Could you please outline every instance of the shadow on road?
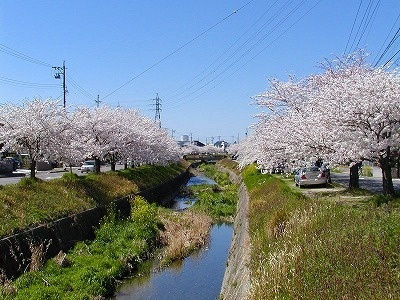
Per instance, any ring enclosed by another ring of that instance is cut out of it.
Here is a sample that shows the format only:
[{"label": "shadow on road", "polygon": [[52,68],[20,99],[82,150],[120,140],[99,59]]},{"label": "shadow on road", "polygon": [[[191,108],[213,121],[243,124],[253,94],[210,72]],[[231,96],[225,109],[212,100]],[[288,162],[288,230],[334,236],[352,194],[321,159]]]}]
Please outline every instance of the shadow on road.
[{"label": "shadow on road", "polygon": [[[371,191],[375,193],[382,193],[383,191],[382,177],[360,177],[359,182],[360,188]],[[349,185],[349,174],[343,173],[331,173],[331,177],[333,182],[338,183],[344,186],[344,187],[348,187]],[[393,185],[396,192],[399,193],[400,191],[400,179],[393,179]]]},{"label": "shadow on road", "polygon": [[0,178],[16,177],[25,177],[26,175],[25,173],[19,172],[15,172],[11,173],[0,173]]}]

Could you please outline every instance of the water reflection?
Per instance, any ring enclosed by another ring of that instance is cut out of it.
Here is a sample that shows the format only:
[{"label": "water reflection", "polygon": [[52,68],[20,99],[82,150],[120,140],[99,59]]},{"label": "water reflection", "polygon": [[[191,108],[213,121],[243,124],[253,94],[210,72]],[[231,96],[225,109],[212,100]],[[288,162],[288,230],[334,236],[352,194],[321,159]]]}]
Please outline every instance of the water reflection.
[{"label": "water reflection", "polygon": [[172,200],[171,207],[169,207],[173,210],[180,211],[185,209],[191,206],[195,203],[196,199],[195,198],[187,197],[179,197]]},{"label": "water reflection", "polygon": [[214,225],[211,230],[210,239],[208,246],[201,249],[186,259],[178,261],[169,267],[160,271],[155,271],[149,276],[137,276],[122,286],[114,299],[180,299],[218,299],[225,270],[233,229],[229,224]]},{"label": "water reflection", "polygon": [[[178,196],[171,201],[170,208],[178,211],[183,210],[193,205],[196,200],[195,198],[186,196]],[[186,186],[203,185],[203,184],[212,185],[217,184],[214,180],[207,177],[203,175],[198,175],[190,178],[186,185]]]},{"label": "water reflection", "polygon": [[213,185],[217,183],[214,180],[207,177],[203,175],[198,175],[190,178],[186,185],[188,186],[195,185],[199,185],[206,184]]}]

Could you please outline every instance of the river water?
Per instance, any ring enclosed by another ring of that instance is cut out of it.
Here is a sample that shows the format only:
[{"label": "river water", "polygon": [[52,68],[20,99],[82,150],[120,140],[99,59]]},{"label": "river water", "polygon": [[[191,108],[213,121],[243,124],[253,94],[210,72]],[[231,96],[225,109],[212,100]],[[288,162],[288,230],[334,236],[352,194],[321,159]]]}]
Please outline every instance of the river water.
[{"label": "river water", "polygon": [[[223,223],[212,227],[208,244],[185,259],[177,261],[170,266],[161,270],[157,269],[155,261],[150,275],[138,275],[134,276],[120,287],[114,299],[155,299],[159,300],[184,299],[218,299],[220,292],[233,232],[233,225]],[[194,199],[176,197],[173,209],[179,210],[191,205]],[[187,185],[200,184],[216,184],[211,179],[201,176],[195,176],[190,179]]]}]

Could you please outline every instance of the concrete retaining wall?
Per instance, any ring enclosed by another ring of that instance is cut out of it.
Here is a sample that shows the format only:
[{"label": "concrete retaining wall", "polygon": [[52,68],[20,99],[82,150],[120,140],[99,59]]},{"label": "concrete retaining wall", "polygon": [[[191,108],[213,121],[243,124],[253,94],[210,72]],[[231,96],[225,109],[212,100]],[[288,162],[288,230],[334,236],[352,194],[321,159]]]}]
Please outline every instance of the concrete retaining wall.
[{"label": "concrete retaining wall", "polygon": [[[70,216],[55,221],[2,239],[0,241],[0,275],[4,274],[7,278],[12,279],[17,277],[24,272],[28,271],[37,260],[45,261],[57,255],[61,250],[65,252],[72,248],[76,242],[93,239],[95,230],[99,225],[102,218],[106,215],[107,211],[106,207],[96,207],[89,210]],[[188,170],[177,177],[154,188],[138,193],[150,202],[163,202],[176,192],[180,186],[186,182],[191,175]],[[122,217],[130,216],[130,207],[129,196],[114,201],[115,206],[117,213]],[[37,253],[43,254],[38,256]]]},{"label": "concrete retaining wall", "polygon": [[237,212],[234,224],[234,231],[228,258],[227,265],[224,276],[220,295],[220,299],[232,300],[241,299],[247,299],[250,289],[250,273],[249,269],[250,255],[250,242],[248,224],[248,217],[249,198],[246,186],[242,181],[241,177],[232,172],[229,171],[231,182],[240,183],[238,192],[239,200],[238,198]]}]

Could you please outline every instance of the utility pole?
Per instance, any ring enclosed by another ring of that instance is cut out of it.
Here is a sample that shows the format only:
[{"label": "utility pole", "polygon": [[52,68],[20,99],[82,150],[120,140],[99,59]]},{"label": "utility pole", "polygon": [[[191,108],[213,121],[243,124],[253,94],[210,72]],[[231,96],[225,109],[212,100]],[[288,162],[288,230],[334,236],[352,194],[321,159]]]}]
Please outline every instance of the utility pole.
[{"label": "utility pole", "polygon": [[56,79],[60,79],[62,74],[63,77],[63,103],[64,109],[66,106],[66,95],[67,91],[66,86],[66,72],[65,61],[63,61],[63,67],[52,67],[56,72],[54,76]]},{"label": "utility pole", "polygon": [[159,128],[161,128],[161,118],[160,114],[161,110],[161,100],[158,95],[158,92],[155,99],[151,99],[155,101],[155,122],[159,124]]}]

